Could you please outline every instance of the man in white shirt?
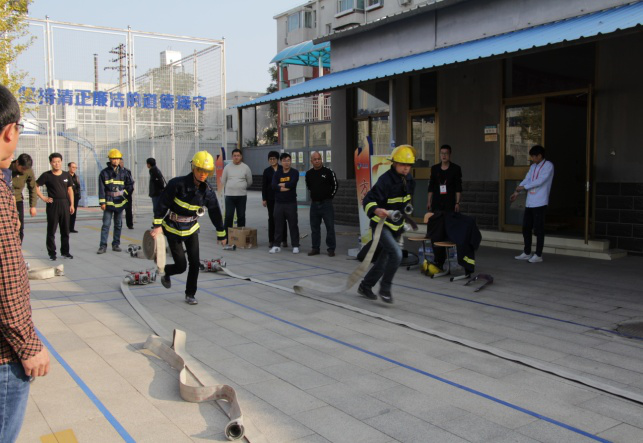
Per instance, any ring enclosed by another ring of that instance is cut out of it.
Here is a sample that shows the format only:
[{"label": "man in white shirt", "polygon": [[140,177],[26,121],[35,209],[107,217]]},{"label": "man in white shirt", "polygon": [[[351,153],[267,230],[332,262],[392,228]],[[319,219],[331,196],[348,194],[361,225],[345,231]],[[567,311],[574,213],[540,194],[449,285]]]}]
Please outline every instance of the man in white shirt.
[{"label": "man in white shirt", "polygon": [[[544,221],[554,174],[554,167],[551,161],[545,160],[545,149],[539,145],[535,145],[530,149],[529,153],[532,164],[525,178],[516,189],[509,199],[514,202],[521,191],[527,191],[527,196],[522,229],[524,240],[524,252],[514,258],[521,260],[525,260],[531,263],[543,262],[542,255],[544,244]],[[537,240],[535,255],[531,253],[532,237],[532,230]]]},{"label": "man in white shirt", "polygon": [[240,149],[234,149],[232,152],[232,163],[227,165],[223,170],[221,182],[224,189],[225,201],[225,228],[227,232],[229,228],[233,226],[235,211],[237,216],[237,226],[242,227],[246,226],[246,219],[245,215],[246,211],[247,193],[247,189],[253,184],[251,169],[242,161],[242,154]]}]

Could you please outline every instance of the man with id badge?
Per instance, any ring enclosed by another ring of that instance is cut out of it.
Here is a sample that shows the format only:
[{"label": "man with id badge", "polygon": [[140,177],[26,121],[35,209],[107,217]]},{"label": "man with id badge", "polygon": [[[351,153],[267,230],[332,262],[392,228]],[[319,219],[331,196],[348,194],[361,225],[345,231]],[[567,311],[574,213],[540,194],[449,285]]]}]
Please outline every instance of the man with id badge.
[{"label": "man with id badge", "polygon": [[[431,167],[431,175],[428,190],[428,203],[427,208],[429,212],[460,212],[460,204],[462,189],[462,172],[460,166],[450,161],[452,149],[450,145],[446,144],[441,146],[440,151],[440,158],[441,162]],[[441,268],[446,260],[446,250],[441,247],[437,247],[433,246],[435,265]]]},{"label": "man with id badge", "polygon": [[[554,175],[554,165],[549,161],[545,159],[545,148],[539,145],[535,145],[530,149],[529,154],[532,164],[525,178],[519,185],[511,196],[510,201],[515,201],[521,192],[526,191],[527,195],[522,229],[524,241],[524,252],[514,258],[518,260],[525,260],[531,263],[543,262],[542,255],[544,244],[544,219]],[[532,237],[532,230],[537,240],[535,255],[531,251]]]}]

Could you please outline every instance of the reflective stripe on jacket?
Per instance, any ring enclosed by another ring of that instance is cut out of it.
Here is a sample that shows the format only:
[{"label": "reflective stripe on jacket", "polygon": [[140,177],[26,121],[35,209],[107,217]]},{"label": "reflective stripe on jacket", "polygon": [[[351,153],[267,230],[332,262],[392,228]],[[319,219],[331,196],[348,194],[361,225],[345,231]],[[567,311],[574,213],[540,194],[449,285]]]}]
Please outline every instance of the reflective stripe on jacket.
[{"label": "reflective stripe on jacket", "polygon": [[194,182],[194,175],[190,174],[170,180],[162,193],[154,215],[153,223],[155,227],[162,226],[166,234],[175,235],[181,237],[186,237],[198,232],[200,226],[198,221],[180,222],[170,220],[169,211],[184,217],[192,217],[197,215],[197,211],[201,208],[207,208],[208,215],[217,232],[217,240],[223,240],[227,236],[215,191],[206,183],[197,186]]},{"label": "reflective stripe on jacket", "polygon": [[[109,165],[102,170],[99,176],[99,182],[98,186],[99,194],[99,205],[106,204],[106,209],[117,210],[122,209],[128,201],[127,197],[128,193],[128,189],[132,189],[133,184],[130,173],[119,166],[115,168]],[[119,193],[123,191],[122,195],[114,196],[114,193]]]},{"label": "reflective stripe on jacket", "polygon": [[[411,201],[415,186],[415,182],[410,173],[404,178],[396,172],[393,165],[391,168],[379,178],[377,182],[369,191],[364,198],[362,203],[367,216],[371,221],[372,229],[380,221],[380,217],[374,214],[377,208],[381,208],[389,211],[395,210],[404,211],[404,209]],[[386,226],[394,232],[398,232],[403,226],[405,222],[403,218],[396,223],[388,219],[384,222]]]}]

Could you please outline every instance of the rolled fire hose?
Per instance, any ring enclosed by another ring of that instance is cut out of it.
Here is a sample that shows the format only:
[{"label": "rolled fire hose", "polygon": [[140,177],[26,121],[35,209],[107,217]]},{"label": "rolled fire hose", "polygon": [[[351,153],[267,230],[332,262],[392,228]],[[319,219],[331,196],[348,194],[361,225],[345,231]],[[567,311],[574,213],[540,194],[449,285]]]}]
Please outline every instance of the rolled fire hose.
[{"label": "rolled fire hose", "polygon": [[49,267],[32,269],[28,271],[28,280],[43,280],[52,278],[60,276],[64,276],[64,265],[63,264],[53,267]]},{"label": "rolled fire hose", "polygon": [[[250,442],[250,438],[246,434],[246,427],[251,432],[253,443],[265,442],[265,439],[252,423],[244,424],[242,413],[235,390],[231,386],[218,383],[207,371],[200,362],[193,358],[186,350],[186,332],[176,329],[172,334],[155,319],[131,293],[128,283],[124,278],[121,282],[121,291],[132,307],[156,334],[149,336],[145,344],[145,348],[153,352],[171,366],[179,371],[180,396],[186,401],[197,403],[215,400],[230,419],[224,430],[226,438],[230,440],[237,440],[245,437]],[[144,233],[143,248],[146,257],[155,261],[159,273],[164,273],[165,263],[165,235],[158,235],[153,239],[149,230]],[[196,386],[190,384],[188,371],[200,385]],[[222,400],[228,403],[229,407],[225,408],[217,401]]]}]

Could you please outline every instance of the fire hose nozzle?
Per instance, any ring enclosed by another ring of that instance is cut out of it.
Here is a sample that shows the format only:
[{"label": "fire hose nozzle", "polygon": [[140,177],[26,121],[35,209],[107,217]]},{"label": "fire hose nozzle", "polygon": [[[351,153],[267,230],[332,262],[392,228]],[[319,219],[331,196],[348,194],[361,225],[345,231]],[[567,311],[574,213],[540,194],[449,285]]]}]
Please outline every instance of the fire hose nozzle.
[{"label": "fire hose nozzle", "polygon": [[201,216],[205,215],[205,209],[204,207],[200,207],[196,212],[197,216],[201,217]]},{"label": "fire hose nozzle", "polygon": [[388,218],[395,223],[396,223],[401,220],[403,216],[401,211],[397,210],[395,210],[390,212],[389,213]]}]

